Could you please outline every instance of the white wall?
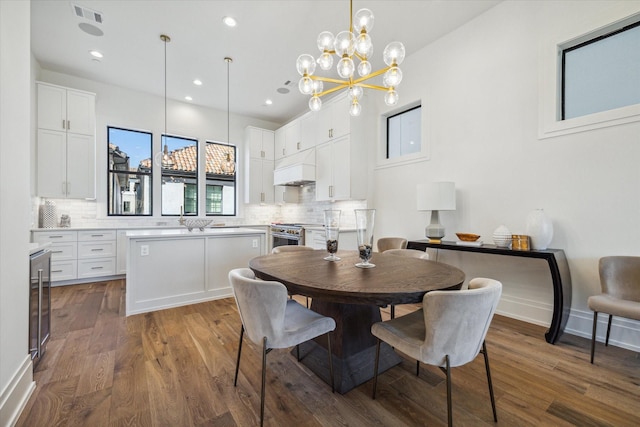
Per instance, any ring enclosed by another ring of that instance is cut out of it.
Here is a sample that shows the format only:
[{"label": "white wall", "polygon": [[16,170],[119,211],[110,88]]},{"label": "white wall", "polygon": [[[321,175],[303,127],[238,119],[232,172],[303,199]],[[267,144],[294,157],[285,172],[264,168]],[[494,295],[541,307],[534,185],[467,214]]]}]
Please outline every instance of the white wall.
[{"label": "white wall", "polygon": [[[639,1],[598,1],[582,2],[560,1],[507,1],[407,58],[402,66],[404,79],[399,89],[402,104],[420,99],[424,110],[423,142],[428,144],[430,158],[425,161],[399,167],[375,169],[373,173],[374,188],[369,205],[377,209],[377,234],[424,238],[424,227],[429,223],[428,212],[416,212],[416,183],[445,180],[456,182],[458,203],[456,212],[441,212],[441,219],[447,230],[447,240],[455,240],[455,231],[479,233],[489,244],[494,229],[503,223],[514,233],[524,233],[527,212],[542,207],[554,222],[555,234],[550,247],[564,249],[569,261],[573,286],[572,312],[567,331],[590,337],[592,315],[587,306],[587,297],[600,291],[597,264],[599,258],[606,255],[638,255],[640,204],[640,122],[542,140],[538,139],[539,65],[539,48],[548,37],[576,23],[590,22],[613,11],[640,12]],[[549,277],[544,262],[537,265],[507,258],[476,255],[444,254],[441,250],[440,257],[463,267],[469,278],[479,275],[497,276],[505,282],[503,312],[541,324],[549,324],[552,295]],[[611,341],[640,350],[640,323],[615,319]],[[379,101],[380,112],[388,111]],[[604,331],[604,322],[598,329]]]},{"label": "white wall", "polygon": [[29,167],[31,103],[30,88],[30,3],[25,1],[0,1],[0,100],[0,317],[0,426],[10,425],[16,421],[33,388],[31,359],[28,354],[28,288],[29,266],[28,252],[29,232]]}]

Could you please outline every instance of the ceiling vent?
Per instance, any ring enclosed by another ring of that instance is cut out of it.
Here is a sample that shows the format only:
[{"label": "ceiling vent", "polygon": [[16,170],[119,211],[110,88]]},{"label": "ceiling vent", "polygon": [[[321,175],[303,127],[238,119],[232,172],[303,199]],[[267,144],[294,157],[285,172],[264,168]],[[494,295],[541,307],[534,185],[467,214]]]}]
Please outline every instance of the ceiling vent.
[{"label": "ceiling vent", "polygon": [[75,16],[89,20],[97,23],[102,24],[103,20],[102,12],[98,12],[76,4],[71,4],[72,8],[74,12]]}]

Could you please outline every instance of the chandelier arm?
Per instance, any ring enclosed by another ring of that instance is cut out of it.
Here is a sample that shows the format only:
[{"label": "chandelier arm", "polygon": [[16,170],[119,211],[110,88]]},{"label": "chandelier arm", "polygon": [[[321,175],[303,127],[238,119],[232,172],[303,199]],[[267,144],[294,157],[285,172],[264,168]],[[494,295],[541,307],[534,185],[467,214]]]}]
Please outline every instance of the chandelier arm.
[{"label": "chandelier arm", "polygon": [[372,89],[383,91],[389,91],[389,88],[377,85],[373,85],[362,83],[360,83],[356,85],[363,88]]},{"label": "chandelier arm", "polygon": [[335,79],[326,77],[311,75],[312,76],[308,76],[313,80],[318,80],[326,82],[340,84],[346,86],[350,83],[346,80]]},{"label": "chandelier arm", "polygon": [[379,70],[371,73],[365,76],[359,78],[353,81],[353,84],[359,84],[359,83],[378,76],[383,74],[388,71],[391,67],[386,67],[384,68]]},{"label": "chandelier arm", "polygon": [[316,94],[319,97],[332,93],[345,88],[349,86],[348,83],[343,83],[343,84],[336,86],[332,88]]}]

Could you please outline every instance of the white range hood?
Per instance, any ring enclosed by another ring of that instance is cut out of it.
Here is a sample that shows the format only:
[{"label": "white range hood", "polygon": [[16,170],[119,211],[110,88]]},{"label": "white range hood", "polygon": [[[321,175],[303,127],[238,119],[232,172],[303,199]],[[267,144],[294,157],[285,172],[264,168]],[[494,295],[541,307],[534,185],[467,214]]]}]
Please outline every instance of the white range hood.
[{"label": "white range hood", "polygon": [[309,149],[286,157],[282,159],[275,164],[274,175],[274,185],[283,186],[299,186],[315,182],[315,149]]}]

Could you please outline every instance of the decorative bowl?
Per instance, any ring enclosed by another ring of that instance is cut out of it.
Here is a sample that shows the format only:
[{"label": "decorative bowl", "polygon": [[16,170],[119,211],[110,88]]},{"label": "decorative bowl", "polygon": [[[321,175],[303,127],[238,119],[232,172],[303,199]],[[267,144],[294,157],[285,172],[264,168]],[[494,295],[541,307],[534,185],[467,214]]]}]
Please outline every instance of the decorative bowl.
[{"label": "decorative bowl", "polygon": [[199,219],[186,219],[186,218],[182,220],[182,224],[191,232],[193,228],[197,228],[201,231],[204,231],[204,228],[209,225],[212,221],[213,220]]},{"label": "decorative bowl", "polygon": [[456,233],[457,237],[462,241],[473,242],[473,241],[477,241],[481,236],[476,234],[470,233]]}]

